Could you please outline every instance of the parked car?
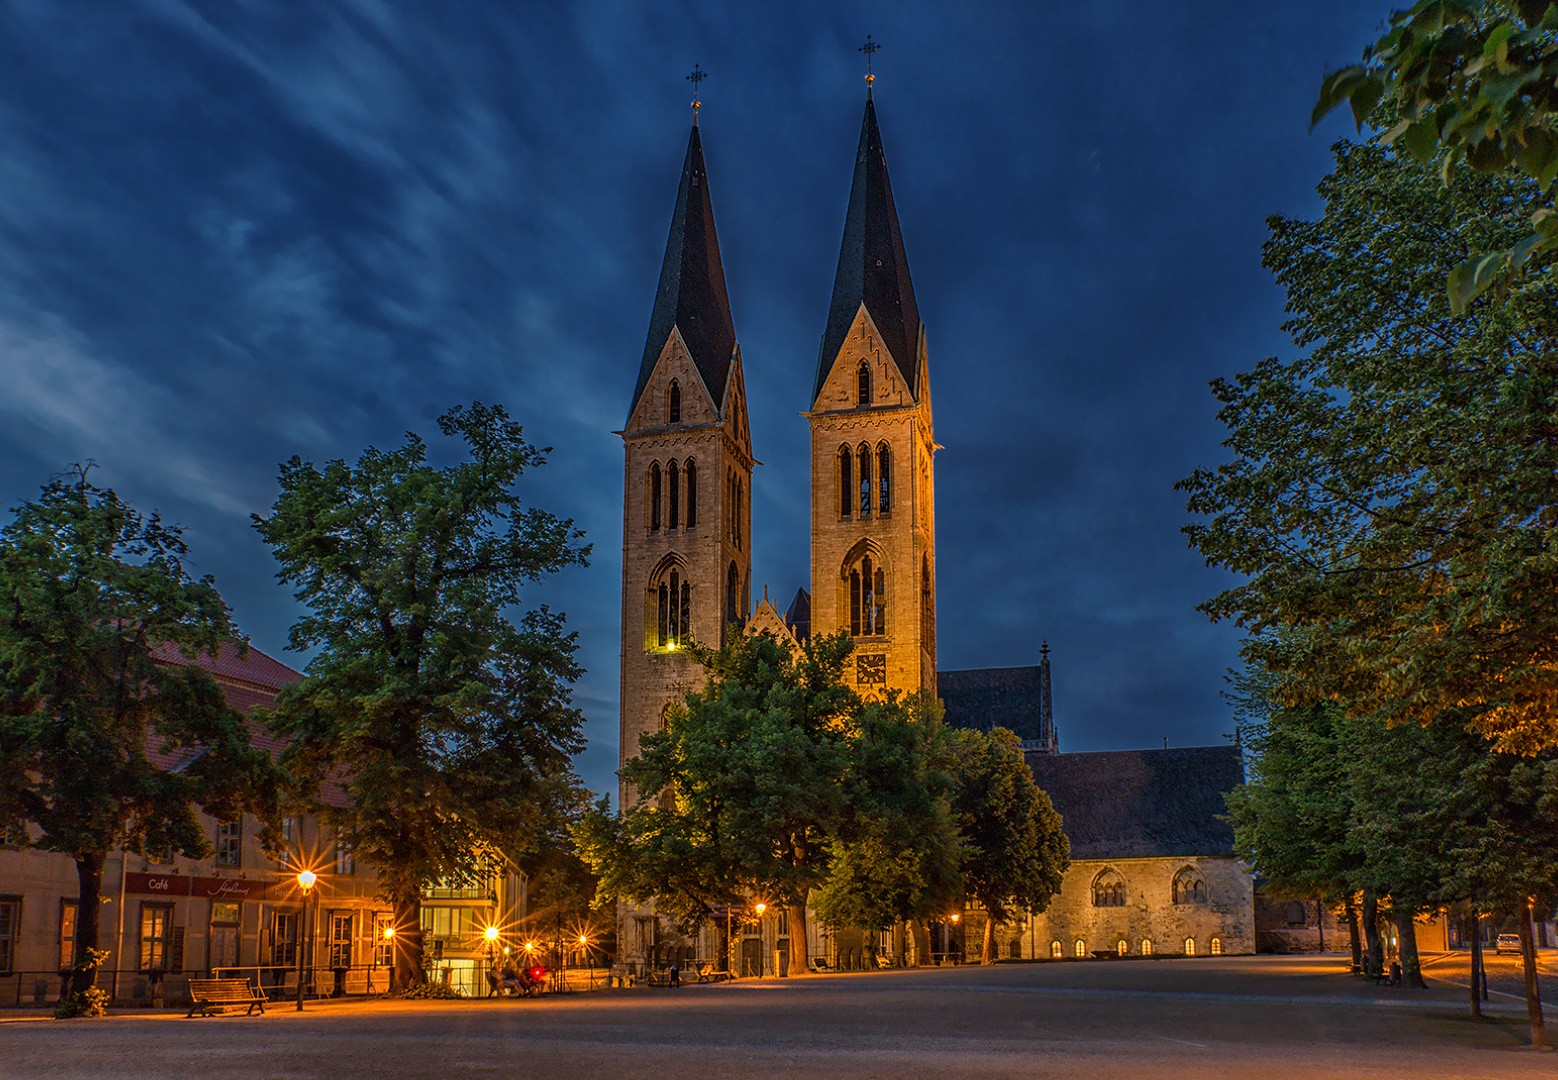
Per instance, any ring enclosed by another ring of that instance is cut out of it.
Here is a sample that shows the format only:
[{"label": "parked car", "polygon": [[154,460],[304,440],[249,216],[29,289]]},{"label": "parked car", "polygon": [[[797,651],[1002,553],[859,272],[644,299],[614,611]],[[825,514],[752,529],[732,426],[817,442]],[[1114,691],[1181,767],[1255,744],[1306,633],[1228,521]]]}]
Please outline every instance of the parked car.
[{"label": "parked car", "polygon": [[1500,954],[1507,952],[1518,954],[1521,952],[1521,942],[1518,934],[1500,934],[1496,940],[1495,953]]}]

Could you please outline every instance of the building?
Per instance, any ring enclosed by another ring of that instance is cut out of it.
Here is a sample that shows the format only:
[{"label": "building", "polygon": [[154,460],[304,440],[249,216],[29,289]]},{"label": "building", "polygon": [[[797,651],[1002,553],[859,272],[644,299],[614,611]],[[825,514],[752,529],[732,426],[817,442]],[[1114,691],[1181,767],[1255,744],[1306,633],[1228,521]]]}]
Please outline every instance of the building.
[{"label": "building", "polygon": [[[110,953],[97,982],[122,1004],[184,1001],[187,978],[209,974],[250,976],[271,995],[294,994],[300,970],[308,991],[325,995],[387,991],[392,943],[383,932],[391,923],[389,905],[375,898],[378,877],[311,815],[282,821],[286,851],[279,860],[266,855],[259,843],[261,824],[249,815],[223,822],[201,815],[215,854],[204,860],[111,852],[104,865],[100,945]],[[62,969],[71,964],[79,887],[74,860],[56,852],[11,845],[0,847],[0,1003],[46,1003],[58,1000]],[[522,882],[508,874],[476,888],[430,888],[424,893],[423,924],[434,976],[472,991],[485,988],[485,926],[504,922],[504,913],[522,906]],[[169,665],[196,664],[211,673],[230,705],[245,714],[274,703],[277,692],[303,676],[251,645],[243,657],[229,644],[217,655],[188,659],[175,649],[163,650],[158,660]],[[281,744],[256,723],[250,727],[253,744],[277,753]],[[305,894],[296,874],[305,867],[317,873],[317,883]],[[177,768],[179,761],[167,754],[152,754],[159,768]]]}]

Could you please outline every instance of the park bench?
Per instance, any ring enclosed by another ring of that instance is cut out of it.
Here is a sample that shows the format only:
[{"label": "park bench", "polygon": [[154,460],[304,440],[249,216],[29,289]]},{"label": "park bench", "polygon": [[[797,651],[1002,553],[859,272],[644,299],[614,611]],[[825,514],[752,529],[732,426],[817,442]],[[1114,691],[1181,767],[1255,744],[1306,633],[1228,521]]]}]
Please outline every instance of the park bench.
[{"label": "park bench", "polygon": [[651,987],[668,987],[672,985],[670,969],[657,971],[653,970],[646,973],[646,984]]},{"label": "park bench", "polygon": [[824,973],[832,970],[826,957],[814,956],[809,959],[809,967],[813,972]]},{"label": "park bench", "polygon": [[199,979],[191,978],[188,983],[193,1006],[186,1017],[192,1017],[197,1013],[207,1016],[230,1009],[247,1008],[246,1015],[252,1015],[255,1008],[264,1014],[265,996],[247,978],[217,979]]},{"label": "park bench", "polygon": [[731,979],[733,974],[727,970],[715,970],[712,963],[705,963],[698,970],[696,979],[700,983],[719,982]]}]

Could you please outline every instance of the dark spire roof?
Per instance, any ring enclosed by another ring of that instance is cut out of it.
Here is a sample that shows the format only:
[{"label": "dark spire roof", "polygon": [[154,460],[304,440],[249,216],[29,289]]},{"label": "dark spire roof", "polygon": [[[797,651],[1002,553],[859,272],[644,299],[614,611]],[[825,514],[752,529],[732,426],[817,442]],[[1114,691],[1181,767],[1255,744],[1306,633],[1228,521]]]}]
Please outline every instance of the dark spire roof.
[{"label": "dark spire roof", "polygon": [[867,98],[843,238],[827,325],[822,339],[813,396],[815,402],[862,302],[875,322],[890,353],[916,400],[919,396],[917,355],[920,321],[894,204],[873,102]]},{"label": "dark spire roof", "polygon": [[628,414],[636,407],[673,326],[678,328],[717,407],[722,405],[736,341],[722,267],[699,130],[696,124],[692,127],[642,364]]}]

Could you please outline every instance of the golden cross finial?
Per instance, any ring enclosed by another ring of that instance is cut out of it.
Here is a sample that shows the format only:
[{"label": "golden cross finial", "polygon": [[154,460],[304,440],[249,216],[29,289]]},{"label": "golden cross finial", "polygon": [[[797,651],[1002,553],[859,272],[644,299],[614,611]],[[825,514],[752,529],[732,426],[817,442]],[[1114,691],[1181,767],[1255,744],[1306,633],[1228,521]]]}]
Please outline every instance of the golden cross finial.
[{"label": "golden cross finial", "polygon": [[694,112],[694,123],[696,126],[701,105],[699,98],[699,84],[708,77],[707,73],[702,72],[700,66],[695,64],[694,70],[685,79],[693,84],[694,96],[691,106]]},{"label": "golden cross finial", "polygon": [[873,55],[881,46],[873,41],[872,37],[868,34],[866,41],[857,51],[864,54],[867,60],[867,72],[865,78],[869,90],[874,82],[874,76],[871,71]]}]

